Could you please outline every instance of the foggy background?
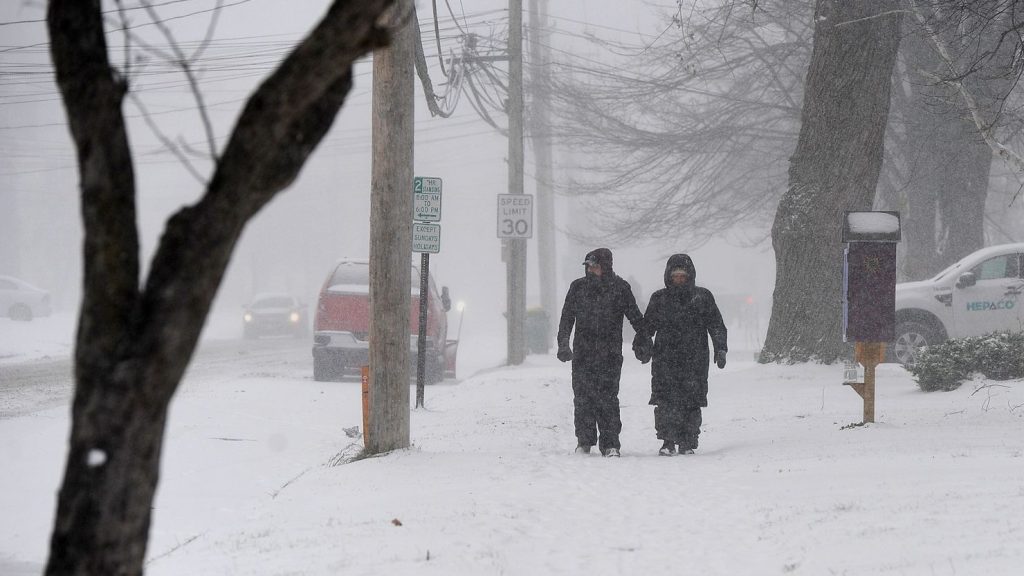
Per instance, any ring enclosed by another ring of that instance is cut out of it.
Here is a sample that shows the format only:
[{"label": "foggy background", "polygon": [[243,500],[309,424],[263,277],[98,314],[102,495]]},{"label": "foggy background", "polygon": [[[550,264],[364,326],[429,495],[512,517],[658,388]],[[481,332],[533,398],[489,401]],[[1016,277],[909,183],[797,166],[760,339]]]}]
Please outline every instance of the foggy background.
[{"label": "foggy background", "polygon": [[[6,0],[0,4],[0,147],[0,273],[17,276],[50,291],[57,313],[75,314],[80,296],[81,246],[77,167],[49,59],[42,1]],[[371,65],[368,59],[357,66],[355,85],[335,123],[294,184],[251,221],[236,248],[207,325],[233,338],[241,335],[241,306],[254,294],[271,291],[292,292],[314,307],[318,291],[333,262],[343,256],[367,258],[369,247]],[[450,119],[430,117],[417,79],[415,175],[443,178],[441,253],[431,256],[430,268],[438,284],[450,287],[453,302],[465,303],[463,338],[479,348],[471,352],[498,363],[505,357],[505,269],[496,232],[496,194],[507,193],[507,139],[485,123],[464,99]],[[219,147],[223,145],[247,96],[325,12],[327,0],[253,0],[225,3],[210,44],[196,68]],[[760,320],[743,342],[735,332],[730,348],[759,348],[766,327],[775,268],[769,241],[750,249],[720,237],[699,248],[668,242],[632,246],[603,244],[614,251],[616,273],[630,281],[642,306],[653,291],[663,286],[663,264],[671,253],[688,252],[694,257],[699,283],[712,289],[720,300],[742,297],[756,301]],[[197,199],[205,188],[156,137],[137,107],[125,100],[129,137],[136,154],[137,204],[144,267],[155,248],[168,215]],[[548,2],[554,58],[560,49],[587,55],[580,34],[647,44],[665,32],[665,13],[655,4],[615,0],[558,0]],[[180,69],[150,57],[130,62],[131,86],[164,136],[205,152],[204,134],[194,98]],[[556,201],[559,306],[570,281],[582,274],[582,255],[601,244],[576,242],[572,235],[592,233],[587,203],[563,196]],[[210,23],[212,0],[154,3],[187,54],[200,45]],[[479,34],[505,36],[508,3],[499,0],[451,1],[460,25]],[[444,79],[438,68],[430,2],[418,2],[422,39],[435,90]],[[527,309],[538,305],[536,213],[534,238],[528,241]],[[555,179],[565,183],[573,176],[574,154],[555,145]],[[442,50],[456,49],[459,30],[439,5]],[[108,34],[112,63],[124,68],[123,35]],[[533,158],[527,137],[525,193],[535,194]],[[153,25],[132,30],[157,47],[167,43]],[[460,319],[454,309],[449,315],[449,338],[455,338]],[[132,25],[150,23],[143,10],[128,12]],[[211,163],[198,156],[192,160],[205,178]],[[660,2],[664,10],[675,9],[675,2]],[[728,305],[723,305],[726,322],[732,324]],[[763,236],[766,231],[754,231],[741,237]]]}]

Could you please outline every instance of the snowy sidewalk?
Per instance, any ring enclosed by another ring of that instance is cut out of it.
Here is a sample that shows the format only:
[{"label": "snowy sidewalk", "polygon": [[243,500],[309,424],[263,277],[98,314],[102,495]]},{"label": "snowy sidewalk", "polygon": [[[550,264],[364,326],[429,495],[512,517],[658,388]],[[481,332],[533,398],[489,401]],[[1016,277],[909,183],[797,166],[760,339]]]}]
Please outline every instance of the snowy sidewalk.
[{"label": "snowy sidewalk", "polygon": [[[445,574],[809,574],[1017,574],[1024,561],[1024,387],[1021,382],[968,384],[952,393],[921,394],[903,369],[884,364],[879,373],[876,425],[845,427],[860,418],[861,399],[840,383],[841,366],[760,366],[736,356],[725,371],[714,369],[700,450],[695,456],[658,457],[649,395],[649,368],[627,358],[622,385],[623,457],[575,456],[569,369],[550,358],[530,357],[525,366],[491,371],[460,383],[426,388],[427,409],[412,412],[413,448],[339,466],[326,465],[350,440],[339,435],[341,427],[358,423],[358,385],[345,383],[326,391],[331,410],[307,411],[318,384],[305,381],[295,387],[295,406],[263,381],[246,384],[245,412],[231,436],[276,440],[277,456],[253,457],[250,470],[208,470],[190,489],[182,489],[184,458],[174,436],[202,435],[203,418],[228,408],[216,394],[176,404],[147,570],[150,575],[205,574]],[[259,422],[260,402],[273,402],[273,423]],[[200,500],[204,480],[221,496]],[[196,514],[217,518],[215,523],[196,525]],[[232,484],[245,496],[230,497]]]}]

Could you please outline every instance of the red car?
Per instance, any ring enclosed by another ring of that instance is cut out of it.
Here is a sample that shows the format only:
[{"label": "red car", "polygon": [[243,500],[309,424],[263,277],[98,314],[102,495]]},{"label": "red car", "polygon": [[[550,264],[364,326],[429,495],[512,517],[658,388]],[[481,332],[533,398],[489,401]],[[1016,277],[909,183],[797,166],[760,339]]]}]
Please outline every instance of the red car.
[{"label": "red car", "polygon": [[[331,269],[320,291],[314,325],[314,345],[312,350],[314,365],[314,380],[319,381],[340,380],[344,375],[357,375],[361,366],[368,364],[369,350],[369,260],[342,259]],[[427,335],[426,382],[431,383],[440,382],[445,376],[454,377],[457,341],[448,341],[446,312],[451,308],[447,287],[438,292],[433,277],[428,278],[426,337]],[[413,265],[410,270],[412,281],[412,297],[409,318],[411,374],[415,377],[416,371],[419,307],[419,269]]]}]

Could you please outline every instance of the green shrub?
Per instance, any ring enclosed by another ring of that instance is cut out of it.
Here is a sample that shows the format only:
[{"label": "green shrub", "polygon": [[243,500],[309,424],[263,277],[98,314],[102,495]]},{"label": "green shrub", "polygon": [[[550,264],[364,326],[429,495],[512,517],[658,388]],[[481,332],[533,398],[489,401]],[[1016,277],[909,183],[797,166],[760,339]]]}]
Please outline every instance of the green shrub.
[{"label": "green shrub", "polygon": [[918,356],[916,364],[910,368],[920,388],[925,391],[955,390],[974,373],[979,372],[988,379],[1001,380],[1024,378],[1024,332],[996,332],[987,335],[950,340],[924,349]]}]

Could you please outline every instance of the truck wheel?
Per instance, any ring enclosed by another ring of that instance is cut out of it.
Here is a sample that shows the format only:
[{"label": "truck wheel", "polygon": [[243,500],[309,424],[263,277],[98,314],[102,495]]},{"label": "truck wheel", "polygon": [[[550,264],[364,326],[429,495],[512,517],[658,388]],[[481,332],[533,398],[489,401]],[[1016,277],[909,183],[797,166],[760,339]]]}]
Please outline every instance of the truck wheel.
[{"label": "truck wheel", "polygon": [[892,347],[892,356],[895,361],[907,367],[913,366],[916,362],[921,350],[926,346],[938,343],[939,339],[935,330],[926,324],[914,321],[905,321],[898,324],[896,328],[896,337]]}]

